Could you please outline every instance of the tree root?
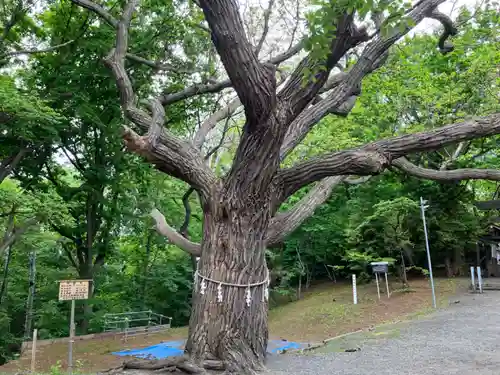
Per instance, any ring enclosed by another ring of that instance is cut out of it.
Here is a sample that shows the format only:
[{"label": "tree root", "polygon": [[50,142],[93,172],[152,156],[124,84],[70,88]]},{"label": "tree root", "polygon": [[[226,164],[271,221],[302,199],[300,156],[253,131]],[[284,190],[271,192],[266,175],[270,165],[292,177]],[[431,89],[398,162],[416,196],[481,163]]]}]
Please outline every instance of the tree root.
[{"label": "tree root", "polygon": [[225,364],[221,361],[213,359],[208,359],[203,362],[201,367],[195,364],[186,356],[176,357],[158,360],[154,360],[136,359],[124,362],[121,366],[110,369],[101,373],[101,374],[112,375],[124,374],[129,370],[144,370],[148,372],[161,373],[193,374],[207,374],[206,370],[221,371],[225,371]]}]

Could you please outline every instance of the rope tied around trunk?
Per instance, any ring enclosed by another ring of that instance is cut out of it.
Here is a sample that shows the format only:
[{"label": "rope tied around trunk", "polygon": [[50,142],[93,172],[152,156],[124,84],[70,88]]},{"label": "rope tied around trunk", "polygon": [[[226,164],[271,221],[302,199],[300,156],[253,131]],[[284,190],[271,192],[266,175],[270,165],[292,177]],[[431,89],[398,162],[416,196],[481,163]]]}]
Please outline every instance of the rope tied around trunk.
[{"label": "rope tied around trunk", "polygon": [[194,287],[195,291],[198,291],[198,279],[201,279],[200,286],[200,294],[205,295],[207,287],[207,282],[213,283],[217,285],[217,302],[223,302],[223,293],[222,286],[240,288],[246,288],[245,299],[246,305],[249,307],[251,304],[252,299],[252,295],[251,288],[259,287],[260,286],[264,286],[264,290],[262,296],[262,302],[268,301],[269,295],[269,270],[267,269],[267,273],[266,278],[262,281],[254,283],[239,284],[235,283],[231,283],[213,279],[200,274],[198,270],[195,271],[194,280]]}]

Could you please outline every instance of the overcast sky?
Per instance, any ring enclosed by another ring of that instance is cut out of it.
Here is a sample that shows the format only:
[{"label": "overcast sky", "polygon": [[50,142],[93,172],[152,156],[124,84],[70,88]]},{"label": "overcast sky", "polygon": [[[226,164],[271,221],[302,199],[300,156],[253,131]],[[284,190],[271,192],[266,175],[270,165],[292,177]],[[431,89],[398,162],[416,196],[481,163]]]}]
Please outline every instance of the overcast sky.
[{"label": "overcast sky", "polygon": [[[462,6],[466,6],[470,9],[474,9],[484,3],[484,1],[479,0],[457,0],[453,1],[448,1],[440,5],[438,8],[442,13],[449,15],[453,20],[457,15],[459,10]],[[417,33],[435,30],[436,28],[440,27],[440,23],[438,21],[426,18],[412,31]]]}]

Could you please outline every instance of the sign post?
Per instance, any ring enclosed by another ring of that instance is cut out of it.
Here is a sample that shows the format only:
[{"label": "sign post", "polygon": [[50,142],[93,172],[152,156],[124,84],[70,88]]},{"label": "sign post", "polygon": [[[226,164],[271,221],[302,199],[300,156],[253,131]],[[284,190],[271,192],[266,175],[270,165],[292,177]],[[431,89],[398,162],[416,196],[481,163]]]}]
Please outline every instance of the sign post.
[{"label": "sign post", "polygon": [[475,271],[474,266],[472,266],[470,267],[471,279],[472,289],[475,293],[476,289],[475,276]]},{"label": "sign post", "polygon": [[73,347],[75,332],[75,325],[74,321],[75,313],[75,300],[84,300],[89,298],[89,289],[91,280],[61,280],[59,283],[59,301],[71,301],[70,326],[68,361],[68,373],[71,375],[73,371]]},{"label": "sign post", "polygon": [[353,304],[357,305],[357,292],[356,275],[354,274],[352,274],[352,279],[353,297]]},{"label": "sign post", "polygon": [[437,307],[435,291],[433,275],[432,269],[432,265],[430,253],[428,236],[427,229],[425,214],[425,210],[428,208],[427,201],[420,197],[420,201],[421,213],[423,224],[424,229],[425,241],[427,255],[429,272],[430,279],[432,292],[433,307],[436,309]]},{"label": "sign post", "polygon": [[386,287],[387,293],[388,298],[390,298],[390,294],[388,280],[388,271],[389,263],[384,261],[380,262],[371,262],[370,264],[372,268],[373,273],[375,274],[377,289],[378,297],[380,301],[380,291],[379,278],[379,274],[384,274],[385,278]]},{"label": "sign post", "polygon": [[32,349],[31,366],[31,373],[33,374],[35,373],[36,361],[36,352],[37,340],[38,330],[34,328],[32,342],[32,346],[31,351]]},{"label": "sign post", "polygon": [[478,283],[479,293],[483,293],[482,286],[482,279],[481,270],[480,266],[477,266],[477,279]]}]

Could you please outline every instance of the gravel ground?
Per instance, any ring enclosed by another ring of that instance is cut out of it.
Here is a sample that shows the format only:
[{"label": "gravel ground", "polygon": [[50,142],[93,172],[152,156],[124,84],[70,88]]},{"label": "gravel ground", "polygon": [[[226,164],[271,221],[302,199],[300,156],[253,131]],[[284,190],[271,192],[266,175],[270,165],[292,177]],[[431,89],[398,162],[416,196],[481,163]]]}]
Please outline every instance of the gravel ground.
[{"label": "gravel ground", "polygon": [[459,298],[460,303],[452,304],[448,308],[408,323],[399,324],[396,336],[373,340],[359,340],[357,344],[362,350],[355,352],[340,352],[333,349],[329,352],[327,346],[324,353],[272,356],[268,361],[268,375],[332,375],[407,375],[449,375],[453,374],[500,375],[500,292],[489,291],[482,295],[466,295]]}]

